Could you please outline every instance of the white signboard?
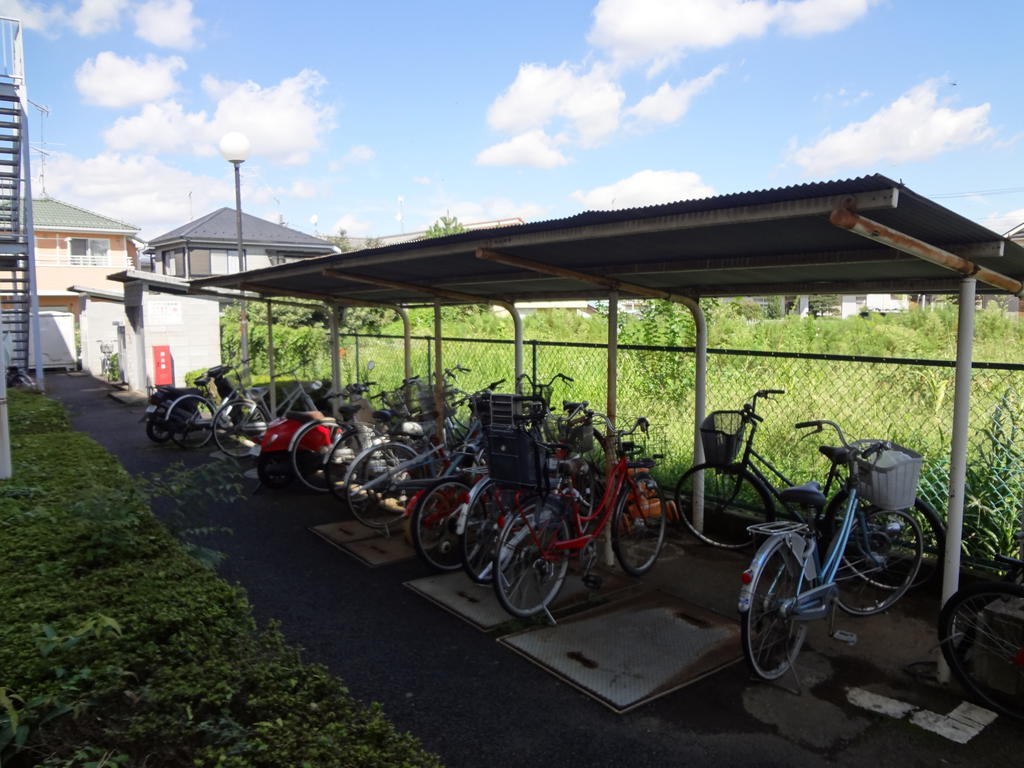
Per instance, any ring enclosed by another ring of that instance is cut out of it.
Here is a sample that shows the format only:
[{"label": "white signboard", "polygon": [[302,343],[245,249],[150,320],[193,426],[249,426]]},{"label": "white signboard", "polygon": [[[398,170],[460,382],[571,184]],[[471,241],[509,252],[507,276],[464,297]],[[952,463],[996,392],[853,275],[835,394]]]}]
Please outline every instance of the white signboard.
[{"label": "white signboard", "polygon": [[166,300],[151,300],[146,304],[148,325],[182,325],[182,307],[180,301]]}]

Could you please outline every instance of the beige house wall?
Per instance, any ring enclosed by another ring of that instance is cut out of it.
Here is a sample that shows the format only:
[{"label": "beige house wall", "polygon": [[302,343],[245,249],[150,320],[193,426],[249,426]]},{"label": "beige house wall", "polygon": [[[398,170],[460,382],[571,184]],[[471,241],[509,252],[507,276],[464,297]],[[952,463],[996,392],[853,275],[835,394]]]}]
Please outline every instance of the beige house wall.
[{"label": "beige house wall", "polygon": [[[127,236],[89,232],[61,231],[35,231],[38,291],[42,294],[49,292],[64,292],[72,285],[78,285],[94,289],[121,292],[124,285],[106,279],[107,275],[135,266],[136,255],[134,245]],[[82,238],[107,239],[110,244],[108,265],[103,266],[71,266],[68,238]],[[77,311],[76,299],[70,298],[69,303]]]}]

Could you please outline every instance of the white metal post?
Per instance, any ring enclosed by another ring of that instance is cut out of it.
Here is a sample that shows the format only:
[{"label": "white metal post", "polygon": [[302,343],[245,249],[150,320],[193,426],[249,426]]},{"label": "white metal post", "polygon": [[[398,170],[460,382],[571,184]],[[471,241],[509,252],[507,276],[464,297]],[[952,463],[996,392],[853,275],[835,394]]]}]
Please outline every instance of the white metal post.
[{"label": "white metal post", "polygon": [[[331,375],[332,380],[331,391],[336,394],[341,392],[341,372],[339,352],[340,341],[339,334],[340,319],[338,306],[334,304],[328,305],[329,313],[329,339],[330,347]],[[336,420],[339,416],[340,397],[335,397],[331,400],[332,414]]]},{"label": "white metal post", "polygon": [[273,338],[273,318],[272,301],[266,300],[267,322],[267,343],[268,359],[269,381],[269,390],[272,418],[277,416],[277,403],[275,369],[275,354]]},{"label": "white metal post", "polygon": [[[942,592],[942,605],[957,591],[959,583],[967,462],[969,415],[976,291],[976,281],[973,277],[961,280],[959,298],[953,422],[950,459],[949,491]],[[938,672],[940,681],[949,682],[949,669],[940,656]]]},{"label": "white metal post", "polygon": [[[615,452],[616,444],[613,433],[616,428],[617,420],[618,339],[618,291],[613,291],[609,294],[608,305],[608,344],[607,373],[607,398],[606,413],[611,433],[606,436],[606,483],[611,481],[612,468],[618,459]],[[604,542],[604,558],[606,566],[613,566],[615,561],[611,540],[610,526],[605,529]]]},{"label": "white metal post", "polygon": [[31,178],[29,131],[27,109],[27,98],[22,90],[22,101],[19,131],[21,144],[24,192],[24,213],[25,219],[23,227],[26,240],[26,256],[30,304],[30,317],[32,345],[32,351],[35,361],[35,378],[37,390],[45,393],[45,384],[42,352],[38,284],[36,269],[33,210]]},{"label": "white metal post", "polygon": [[440,303],[434,303],[434,312],[435,375],[434,394],[437,428],[436,432],[439,445],[445,445],[444,425],[445,421],[444,380],[442,357],[442,341],[441,337],[442,325],[441,307]]},{"label": "white metal post", "polygon": [[8,404],[6,380],[6,375],[8,363],[4,335],[0,329],[0,375],[0,414],[0,479],[9,479],[12,475],[12,466],[8,412]]},{"label": "white metal post", "polygon": [[[708,331],[706,318],[697,300],[687,300],[682,302],[689,308],[695,322],[695,368],[693,462],[696,465],[704,462],[703,448],[700,433],[700,426],[706,412],[706,394]],[[693,478],[692,497],[692,507],[693,521],[697,530],[703,530],[704,509],[703,504],[704,478],[703,473],[696,473]],[[681,515],[683,510],[676,510]]]}]

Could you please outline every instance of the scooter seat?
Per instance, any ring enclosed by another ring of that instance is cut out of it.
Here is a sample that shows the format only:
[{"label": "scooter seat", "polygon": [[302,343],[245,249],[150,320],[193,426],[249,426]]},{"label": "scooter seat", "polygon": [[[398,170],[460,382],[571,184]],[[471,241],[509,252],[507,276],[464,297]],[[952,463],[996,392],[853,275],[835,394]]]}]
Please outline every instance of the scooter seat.
[{"label": "scooter seat", "polygon": [[338,412],[344,420],[351,420],[353,416],[361,410],[362,406],[359,404],[342,404],[338,406]]},{"label": "scooter seat", "polygon": [[176,398],[191,394],[203,396],[204,392],[198,388],[192,387],[176,387],[165,385],[158,387],[158,392],[165,393],[168,397],[176,399]]},{"label": "scooter seat", "polygon": [[287,411],[285,415],[288,419],[304,424],[315,421],[320,421],[330,419],[330,417],[319,411]]}]

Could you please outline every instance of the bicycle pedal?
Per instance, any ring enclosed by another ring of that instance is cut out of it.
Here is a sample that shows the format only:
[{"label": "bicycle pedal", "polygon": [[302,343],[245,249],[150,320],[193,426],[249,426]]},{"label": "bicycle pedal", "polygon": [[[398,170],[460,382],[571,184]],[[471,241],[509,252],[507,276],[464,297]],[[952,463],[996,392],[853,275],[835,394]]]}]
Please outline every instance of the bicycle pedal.
[{"label": "bicycle pedal", "polygon": [[585,587],[591,590],[599,590],[603,583],[602,577],[592,574],[588,574],[583,576],[582,580]]},{"label": "bicycle pedal", "polygon": [[832,638],[835,640],[846,643],[848,645],[852,646],[857,643],[858,637],[855,633],[843,630],[837,630],[832,633]]}]

